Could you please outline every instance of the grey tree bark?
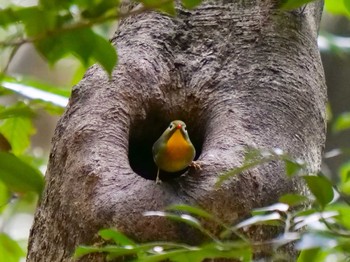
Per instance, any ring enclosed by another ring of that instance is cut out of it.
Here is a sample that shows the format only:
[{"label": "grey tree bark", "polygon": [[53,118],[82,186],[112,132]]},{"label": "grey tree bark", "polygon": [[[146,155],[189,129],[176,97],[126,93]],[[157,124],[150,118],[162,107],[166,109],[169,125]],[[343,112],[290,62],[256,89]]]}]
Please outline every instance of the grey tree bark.
[{"label": "grey tree bark", "polygon": [[[173,18],[152,11],[124,19],[112,40],[119,52],[119,63],[110,79],[98,65],[90,68],[81,82],[73,88],[70,102],[55,131],[46,178],[46,190],[36,212],[28,249],[28,261],[72,261],[71,255],[78,244],[92,244],[98,241],[97,233],[100,228],[115,227],[137,241],[161,240],[184,241],[191,244],[201,243],[202,236],[183,226],[161,218],[143,217],[142,212],[162,209],[171,204],[182,203],[200,206],[227,223],[234,223],[246,217],[251,209],[276,202],[279,196],[288,192],[304,192],[301,181],[285,178],[283,163],[273,162],[259,166],[229,180],[220,188],[213,187],[221,173],[241,165],[246,147],[265,148],[280,148],[294,157],[302,158],[308,165],[311,172],[320,168],[321,155],[325,140],[325,113],[326,91],[322,66],[316,40],[322,6],[320,2],[309,4],[305,9],[288,12],[278,10],[276,0],[256,0],[234,1],[219,0],[205,2],[193,11],[178,9],[179,15]],[[186,122],[191,139],[197,150],[197,159],[202,163],[202,170],[180,175],[161,174],[164,181],[161,185],[155,184],[156,168],[152,159],[151,146],[173,119],[181,119]],[[259,241],[277,233],[266,229],[252,229],[248,234]],[[103,261],[102,256],[92,256],[81,261]]]}]

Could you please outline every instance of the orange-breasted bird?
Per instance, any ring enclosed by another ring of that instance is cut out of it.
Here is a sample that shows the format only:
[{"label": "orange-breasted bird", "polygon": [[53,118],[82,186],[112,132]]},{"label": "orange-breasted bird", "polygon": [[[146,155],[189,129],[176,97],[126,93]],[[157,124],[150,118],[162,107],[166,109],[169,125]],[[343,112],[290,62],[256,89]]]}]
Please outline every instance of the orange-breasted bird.
[{"label": "orange-breasted bird", "polygon": [[159,169],[167,172],[176,172],[182,170],[191,165],[196,153],[195,149],[191,141],[187,132],[186,125],[183,121],[178,120],[174,120],[154,144],[152,149],[154,161],[158,167],[156,182],[157,184],[160,183],[159,174]]}]

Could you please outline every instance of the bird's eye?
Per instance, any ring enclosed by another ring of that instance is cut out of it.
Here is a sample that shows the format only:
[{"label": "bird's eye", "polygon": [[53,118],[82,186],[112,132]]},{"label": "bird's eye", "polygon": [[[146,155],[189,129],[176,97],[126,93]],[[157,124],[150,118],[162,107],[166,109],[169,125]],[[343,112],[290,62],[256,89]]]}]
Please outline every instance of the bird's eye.
[{"label": "bird's eye", "polygon": [[188,132],[187,131],[187,127],[185,126],[183,127],[184,131]]},{"label": "bird's eye", "polygon": [[172,129],[173,128],[173,124],[172,123],[169,125],[169,129]]}]

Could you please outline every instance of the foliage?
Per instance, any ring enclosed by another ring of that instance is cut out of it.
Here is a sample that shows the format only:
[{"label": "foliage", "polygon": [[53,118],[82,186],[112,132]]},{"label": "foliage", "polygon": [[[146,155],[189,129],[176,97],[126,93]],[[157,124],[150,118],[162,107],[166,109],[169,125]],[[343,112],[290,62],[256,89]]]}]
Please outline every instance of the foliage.
[{"label": "foliage", "polygon": [[[43,174],[48,156],[36,156],[31,148],[31,136],[36,132],[33,122],[40,111],[58,115],[62,113],[70,95],[70,90],[23,76],[10,76],[6,75],[9,64],[20,47],[30,42],[51,66],[66,56],[72,56],[79,60],[85,69],[93,63],[98,62],[110,76],[118,58],[115,48],[108,40],[107,32],[101,33],[101,29],[122,18],[151,10],[157,10],[170,15],[176,15],[174,0],[139,0],[141,7],[126,11],[120,9],[120,0],[39,0],[37,4],[29,6],[10,5],[0,10],[0,37],[1,59],[3,72],[0,76],[0,98],[16,98],[15,102],[0,106],[0,261],[17,261],[25,255],[23,247],[5,232],[7,222],[18,212],[33,213],[36,201],[40,197],[44,183]],[[131,254],[146,261],[158,261],[168,258],[174,261],[183,261],[184,255],[192,261],[200,261],[205,257],[231,256],[248,262],[251,257],[254,244],[240,233],[241,229],[256,224],[278,224],[284,226],[285,231],[281,238],[271,240],[271,244],[278,250],[284,242],[298,241],[298,247],[303,251],[299,261],[309,260],[320,261],[333,252],[349,255],[346,250],[350,224],[350,215],[349,206],[346,200],[350,194],[349,163],[345,163],[341,169],[341,181],[335,188],[340,196],[337,201],[331,203],[334,188],[324,176],[304,177],[315,199],[297,195],[286,195],[281,198],[280,203],[253,212],[252,217],[237,225],[225,225],[216,218],[199,208],[184,206],[169,207],[166,211],[148,212],[148,216],[163,216],[189,224],[208,236],[213,241],[196,247],[175,243],[158,243],[139,244],[135,243],[119,232],[107,229],[99,233],[104,240],[112,239],[114,246],[94,247],[79,247],[76,256],[91,252],[107,252],[111,256]],[[298,160],[292,160],[282,152],[276,150],[272,152],[250,151],[243,166],[223,175],[217,186],[227,178],[257,165],[272,161],[284,161],[288,176],[300,175],[305,164]],[[331,12],[350,17],[349,0],[326,0],[326,8]],[[218,239],[202,226],[202,220],[212,220],[223,228],[222,234]],[[334,130],[339,132],[350,128],[348,112],[335,121]],[[300,8],[311,0],[288,0],[283,2],[282,8],[288,9]],[[183,7],[189,9],[197,7],[203,0],[181,0]],[[297,207],[307,201],[313,201],[313,207],[307,212],[298,211]],[[298,229],[306,226],[313,225],[315,221],[326,228],[319,229],[310,226],[306,233],[300,233]],[[240,240],[232,241],[226,237],[232,233]],[[309,243],[316,243],[311,248]]]},{"label": "foliage", "polygon": [[[301,251],[298,261],[326,261],[332,256],[337,262],[350,258],[349,240],[350,236],[350,204],[347,200],[350,194],[340,189],[350,180],[348,175],[349,169],[346,169],[346,177],[337,186],[333,186],[330,180],[320,173],[315,175],[305,173],[305,165],[290,158],[280,150],[276,149],[272,151],[260,150],[250,150],[246,155],[244,163],[250,163],[223,174],[218,183],[222,183],[231,176],[256,166],[272,161],[283,161],[287,169],[290,163],[297,163],[297,167],[293,167],[293,176],[298,175],[304,179],[312,195],[287,194],[281,197],[279,202],[266,207],[254,209],[251,217],[232,225],[225,224],[213,215],[198,207],[183,205],[174,205],[169,207],[164,211],[153,211],[144,213],[145,216],[159,216],[183,223],[200,231],[209,241],[197,246],[193,246],[182,243],[159,242],[143,243],[136,243],[120,232],[114,229],[105,229],[98,232],[102,239],[109,244],[98,246],[81,246],[77,248],[75,254],[76,258],[92,253],[106,253],[108,259],[123,257],[129,261],[162,261],[166,258],[170,261],[202,261],[209,258],[234,258],[240,261],[252,261],[252,251],[262,246],[271,248],[271,262],[283,258],[283,261],[292,261],[283,251],[283,247],[291,243],[295,243],[297,249]],[[274,238],[259,242],[244,235],[248,228],[257,225],[278,227],[282,233]],[[215,223],[222,231],[217,236],[204,227],[204,222],[208,220]],[[334,192],[337,192],[338,196],[334,198]]]},{"label": "foliage", "polygon": [[349,18],[350,18],[350,2],[347,0],[334,0],[330,1],[325,1],[325,7],[327,11],[334,14],[343,15]]}]

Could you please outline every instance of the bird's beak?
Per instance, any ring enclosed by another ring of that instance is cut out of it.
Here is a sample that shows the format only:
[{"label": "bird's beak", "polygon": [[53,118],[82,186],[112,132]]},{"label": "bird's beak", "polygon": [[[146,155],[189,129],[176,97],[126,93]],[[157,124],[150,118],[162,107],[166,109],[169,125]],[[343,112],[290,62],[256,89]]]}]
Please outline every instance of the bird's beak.
[{"label": "bird's beak", "polygon": [[176,127],[177,129],[181,129],[182,125],[180,124],[179,123]]}]

